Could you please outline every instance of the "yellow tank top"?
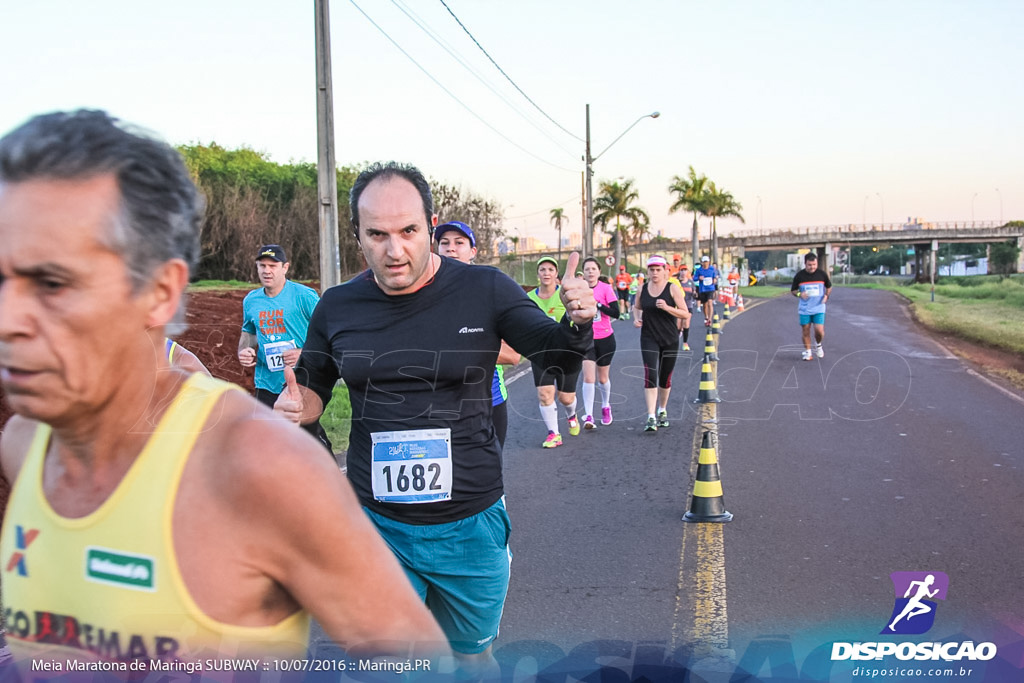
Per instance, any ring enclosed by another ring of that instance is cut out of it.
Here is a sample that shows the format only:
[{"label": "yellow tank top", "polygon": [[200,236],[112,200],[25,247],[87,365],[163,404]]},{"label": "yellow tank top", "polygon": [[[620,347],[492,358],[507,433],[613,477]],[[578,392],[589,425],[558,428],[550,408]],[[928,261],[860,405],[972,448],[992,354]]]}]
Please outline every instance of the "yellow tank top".
[{"label": "yellow tank top", "polygon": [[8,641],[16,660],[43,658],[47,661],[82,660],[171,660],[194,661],[209,657],[292,657],[304,654],[309,634],[309,615],[302,610],[269,627],[242,627],[221,623],[205,615],[192,599],[180,573],[173,545],[172,516],[179,481],[196,438],[218,398],[235,385],[194,373],[183,386],[132,466],[107,500],[91,514],[81,518],[65,518],[53,511],[42,491],[42,467],[52,430],[40,424],[11,494],[0,539],[0,562]]}]

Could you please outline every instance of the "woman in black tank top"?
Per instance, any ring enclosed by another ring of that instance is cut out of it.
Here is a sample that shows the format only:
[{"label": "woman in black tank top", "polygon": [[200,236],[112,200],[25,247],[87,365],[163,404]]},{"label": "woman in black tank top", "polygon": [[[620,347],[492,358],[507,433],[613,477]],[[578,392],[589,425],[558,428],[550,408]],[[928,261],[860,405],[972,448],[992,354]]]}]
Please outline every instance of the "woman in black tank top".
[{"label": "woman in black tank top", "polygon": [[645,432],[656,432],[658,427],[668,428],[667,402],[671,388],[671,377],[678,354],[680,321],[687,322],[691,315],[685,303],[685,297],[679,286],[667,281],[667,263],[663,256],[655,255],[648,259],[648,278],[638,297],[634,324],[641,329],[640,344],[645,374],[645,398],[648,415]]}]

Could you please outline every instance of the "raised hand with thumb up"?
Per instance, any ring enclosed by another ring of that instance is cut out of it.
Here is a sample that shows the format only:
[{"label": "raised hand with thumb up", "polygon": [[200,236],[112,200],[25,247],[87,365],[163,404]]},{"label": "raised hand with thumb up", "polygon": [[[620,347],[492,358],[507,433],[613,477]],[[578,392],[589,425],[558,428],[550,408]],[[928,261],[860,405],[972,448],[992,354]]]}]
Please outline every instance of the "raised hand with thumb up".
[{"label": "raised hand with thumb up", "polygon": [[279,395],[274,405],[274,411],[280,414],[292,422],[301,423],[305,406],[304,395],[297,382],[293,368],[286,365],[283,369],[285,381],[285,387]]},{"label": "raised hand with thumb up", "polygon": [[569,255],[564,276],[562,277],[560,293],[562,302],[571,320],[577,324],[591,322],[596,315],[597,309],[592,290],[585,280],[575,275],[580,259],[579,252],[573,252]]}]

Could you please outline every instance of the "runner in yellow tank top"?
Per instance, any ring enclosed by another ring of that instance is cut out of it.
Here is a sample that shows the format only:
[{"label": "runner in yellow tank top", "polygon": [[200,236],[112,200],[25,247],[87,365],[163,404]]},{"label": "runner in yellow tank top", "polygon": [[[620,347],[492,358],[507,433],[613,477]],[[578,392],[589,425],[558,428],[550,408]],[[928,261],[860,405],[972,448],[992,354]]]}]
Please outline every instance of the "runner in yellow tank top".
[{"label": "runner in yellow tank top", "polygon": [[385,652],[414,657],[448,654],[444,635],[363,513],[348,483],[314,439],[243,393],[202,375],[190,376],[169,366],[163,342],[184,316],[180,301],[199,250],[200,201],[178,154],[165,144],[135,133],[100,111],[38,116],[0,140],[0,383],[14,415],[0,436],[0,463],[13,488],[0,539],[0,567],[11,651],[30,676],[31,656],[42,648],[56,648],[47,661],[100,658],[124,665],[128,660],[263,657],[302,652],[310,615],[351,654]]},{"label": "runner in yellow tank top", "polygon": [[64,517],[51,507],[44,494],[43,467],[52,432],[48,425],[38,424],[5,514],[0,557],[17,559],[5,579],[5,603],[9,611],[8,628],[11,638],[47,659],[59,660],[88,653],[107,659],[196,658],[205,651],[234,651],[235,655],[298,657],[304,653],[309,631],[309,615],[300,610],[272,625],[247,627],[227,624],[210,617],[197,606],[183,580],[173,539],[173,518],[176,495],[191,449],[223,393],[238,387],[197,373],[184,384],[141,452],[110,496],[94,512],[79,518]]}]

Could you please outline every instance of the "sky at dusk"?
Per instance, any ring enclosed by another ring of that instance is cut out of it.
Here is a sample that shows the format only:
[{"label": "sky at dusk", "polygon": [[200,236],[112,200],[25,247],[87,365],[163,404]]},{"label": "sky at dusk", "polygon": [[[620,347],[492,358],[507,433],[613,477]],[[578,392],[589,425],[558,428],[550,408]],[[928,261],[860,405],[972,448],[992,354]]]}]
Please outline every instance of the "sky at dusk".
[{"label": "sky at dusk", "polygon": [[[994,221],[1024,218],[1024,93],[1018,74],[1024,65],[1024,3],[1015,1],[703,2],[648,0],[626,3],[603,0],[445,0],[406,0],[335,0],[330,4],[337,160],[342,165],[389,158],[414,163],[429,176],[495,200],[506,208],[506,230],[554,243],[549,209],[564,207],[570,232],[579,232],[586,104],[591,106],[592,151],[596,155],[639,118],[658,110],[660,118],[642,120],[595,161],[595,181],[633,178],[654,230],[671,237],[688,235],[693,216],[670,212],[669,183],[691,165],[737,197],[747,222],[720,220],[719,231],[906,221]],[[153,3],[122,0],[23,2],[0,0],[0,131],[6,132],[36,112],[94,106],[151,129],[174,144],[210,142],[265,151],[274,161],[316,160],[316,107],[313,2],[199,0]],[[526,96],[516,90],[455,20],[453,13]]]}]

